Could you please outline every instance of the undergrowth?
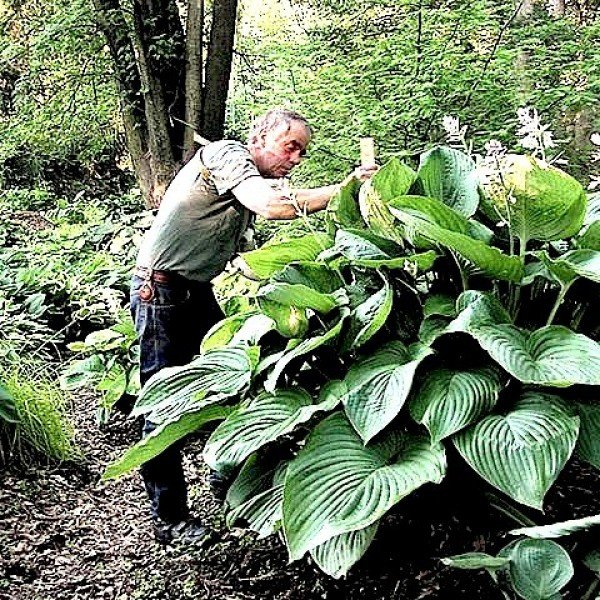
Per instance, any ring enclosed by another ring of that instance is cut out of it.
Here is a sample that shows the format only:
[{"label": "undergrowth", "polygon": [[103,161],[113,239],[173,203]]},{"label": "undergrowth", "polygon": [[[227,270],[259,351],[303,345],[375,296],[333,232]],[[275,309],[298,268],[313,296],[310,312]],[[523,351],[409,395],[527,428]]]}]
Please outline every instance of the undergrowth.
[{"label": "undergrowth", "polygon": [[57,377],[48,369],[40,369],[40,365],[22,363],[16,365],[0,367],[0,379],[14,402],[17,423],[2,424],[0,431],[0,463],[26,465],[39,462],[76,460],[81,457],[81,453],[74,440],[74,428],[69,416],[69,404],[58,386]]}]

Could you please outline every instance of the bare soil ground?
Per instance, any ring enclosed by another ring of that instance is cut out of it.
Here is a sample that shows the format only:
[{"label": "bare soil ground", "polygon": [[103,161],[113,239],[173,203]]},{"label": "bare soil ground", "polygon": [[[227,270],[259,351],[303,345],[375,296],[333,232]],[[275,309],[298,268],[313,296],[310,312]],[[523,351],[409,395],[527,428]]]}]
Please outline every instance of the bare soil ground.
[{"label": "bare soil ground", "polygon": [[[476,550],[495,553],[511,539],[501,535],[515,524],[484,507],[476,480],[465,474],[460,486],[426,486],[421,493],[404,501],[384,522],[372,547],[346,579],[335,581],[323,575],[307,560],[288,565],[285,548],[277,538],[258,541],[242,530],[226,530],[221,507],[207,490],[199,442],[189,445],[186,457],[191,503],[197,515],[217,529],[221,538],[212,547],[198,552],[164,549],[154,543],[144,494],[137,473],[115,482],[101,483],[100,476],[107,463],[137,439],[136,425],[117,414],[106,429],[99,430],[94,421],[94,399],[82,399],[76,415],[77,437],[85,457],[82,463],[0,473],[0,600],[113,600],[147,600],[226,599],[230,600],[299,599],[474,599],[502,600],[502,596],[486,573],[474,571],[455,571],[440,564],[439,557]],[[548,510],[543,522],[600,513],[599,479],[586,466],[576,463],[565,471],[548,498]],[[581,600],[592,579],[582,566],[563,597],[569,600]]]}]

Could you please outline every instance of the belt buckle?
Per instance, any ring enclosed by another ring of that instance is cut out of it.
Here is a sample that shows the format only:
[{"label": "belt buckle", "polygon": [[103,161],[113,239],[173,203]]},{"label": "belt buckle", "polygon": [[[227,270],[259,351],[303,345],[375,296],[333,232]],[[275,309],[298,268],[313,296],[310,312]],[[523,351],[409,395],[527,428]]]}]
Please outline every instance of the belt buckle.
[{"label": "belt buckle", "polygon": [[142,301],[147,302],[151,300],[154,296],[154,288],[152,278],[153,273],[152,269],[147,269],[144,281],[141,286],[139,290],[139,296]]}]

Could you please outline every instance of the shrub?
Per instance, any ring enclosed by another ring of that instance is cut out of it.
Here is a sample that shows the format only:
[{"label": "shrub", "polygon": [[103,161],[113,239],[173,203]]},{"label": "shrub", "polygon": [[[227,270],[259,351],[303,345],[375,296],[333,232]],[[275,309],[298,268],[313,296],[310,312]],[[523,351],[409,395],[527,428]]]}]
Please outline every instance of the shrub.
[{"label": "shrub", "polygon": [[582,186],[566,173],[533,156],[493,154],[480,164],[454,147],[437,147],[421,155],[418,171],[393,158],[366,184],[350,180],[329,205],[328,231],[290,239],[244,254],[247,269],[264,282],[255,294],[252,310],[227,317],[210,331],[202,342],[202,353],[187,366],[160,371],[144,387],[133,412],[155,422],[159,428],[110,466],[104,476],[113,477],[140,464],[209,420],[223,420],[205,444],[204,459],[212,469],[236,476],[227,496],[228,524],[242,523],[263,536],[282,530],[291,561],[310,554],[322,570],[335,577],[343,576],[368,548],[384,515],[402,499],[427,483],[440,483],[447,473],[447,446],[452,445],[478,476],[517,502],[542,511],[544,497],[573,453],[600,469],[600,349],[594,306],[600,280],[600,246],[591,232],[598,221],[598,197],[587,198]]},{"label": "shrub", "polygon": [[72,361],[64,371],[60,379],[62,389],[71,391],[83,388],[92,388],[101,393],[97,413],[98,424],[106,424],[116,403],[126,395],[136,397],[140,389],[139,373],[139,347],[134,326],[127,311],[121,311],[118,322],[112,327],[89,334],[83,342],[72,342],[68,348],[75,353],[85,357]]}]

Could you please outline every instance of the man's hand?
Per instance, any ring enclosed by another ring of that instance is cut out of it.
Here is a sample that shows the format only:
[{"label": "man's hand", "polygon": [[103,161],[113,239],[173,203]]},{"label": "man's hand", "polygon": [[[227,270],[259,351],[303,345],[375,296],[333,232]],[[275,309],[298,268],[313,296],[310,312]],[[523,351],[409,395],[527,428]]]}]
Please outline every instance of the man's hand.
[{"label": "man's hand", "polygon": [[372,165],[368,166],[360,166],[355,169],[352,174],[355,177],[360,181],[365,181],[373,176],[379,169],[379,165]]},{"label": "man's hand", "polygon": [[341,188],[348,184],[351,180],[356,179],[362,182],[369,179],[378,171],[380,167],[376,165],[371,166],[360,166],[354,169],[339,185],[340,189]]}]

